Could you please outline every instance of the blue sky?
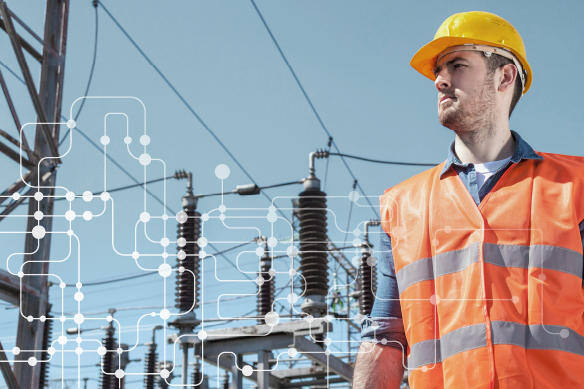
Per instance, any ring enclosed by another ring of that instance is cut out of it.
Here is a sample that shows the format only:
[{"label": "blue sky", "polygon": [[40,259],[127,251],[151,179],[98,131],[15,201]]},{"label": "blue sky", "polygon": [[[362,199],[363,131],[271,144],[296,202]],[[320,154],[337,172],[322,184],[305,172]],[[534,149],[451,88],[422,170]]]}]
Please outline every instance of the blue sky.
[{"label": "blue sky", "polygon": [[[584,10],[582,1],[423,1],[414,3],[390,1],[260,1],[256,2],[327,129],[343,152],[381,159],[423,162],[441,162],[454,135],[437,122],[435,85],[408,66],[412,54],[430,39],[444,18],[457,11],[484,10],[499,14],[514,24],[522,35],[534,76],[531,89],[520,101],[509,124],[537,150],[582,155],[584,113],[580,99],[584,85],[581,75],[584,28],[580,20]],[[326,147],[328,139],[249,1],[102,1],[194,109],[261,186],[304,178],[308,174],[308,152]],[[216,165],[225,163],[232,173],[224,183],[226,190],[251,182],[141,56],[100,7],[98,53],[90,96],[136,96],[146,106],[146,130],[152,141],[147,150],[154,158],[164,159],[168,174],[180,168],[194,172],[195,193],[220,192],[222,183],[213,175]],[[138,188],[116,194],[114,218],[110,211],[90,222],[76,220],[73,227],[81,242],[81,278],[87,282],[138,272],[131,258],[116,255],[111,246],[112,219],[115,226],[114,239],[119,250],[131,252],[134,224],[142,208],[143,193]],[[94,23],[91,1],[71,1],[62,115],[68,117],[70,104],[84,92],[92,56]],[[340,160],[334,157],[329,163],[326,184],[329,201],[329,236],[341,245],[357,237],[351,232],[374,214],[362,197],[353,207],[348,235],[345,231],[353,180]],[[163,302],[162,281],[156,276],[104,287],[87,288],[81,312],[104,312],[111,306],[160,306]],[[103,188],[103,154],[98,153],[79,133],[74,133],[71,153],[63,159],[57,182],[78,194]],[[104,99],[88,101],[78,121],[79,128],[96,143],[104,133],[104,115],[108,112],[127,112],[134,152],[141,152],[137,140],[144,127],[142,110],[135,100]],[[374,206],[383,190],[418,172],[421,168],[378,165],[348,160],[349,165]],[[232,227],[258,227],[265,236],[270,234],[269,223],[248,218],[265,214],[270,203],[262,196],[250,197],[224,197],[228,216],[249,216],[232,220]],[[107,130],[112,142],[107,151],[139,179],[144,171],[124,150],[125,122],[119,114],[107,119]],[[213,220],[206,225],[205,236],[220,249],[251,239],[255,231],[228,229]],[[41,35],[44,16],[43,1],[8,1],[9,7]],[[205,300],[212,300],[220,293],[254,293],[252,283],[218,282],[206,262]],[[36,121],[24,87],[2,67],[23,123]],[[254,308],[254,297],[238,302],[207,306],[205,316],[240,315]],[[14,345],[16,310],[0,308],[0,340],[9,351]],[[0,259],[23,250],[23,235],[0,234]],[[289,216],[291,200],[302,188],[295,186],[266,191]],[[167,206],[178,212],[185,182],[167,181]],[[0,157],[1,184],[6,187],[18,177],[18,166],[5,157]],[[1,61],[13,69],[19,71],[6,35],[0,36]],[[113,165],[106,165],[109,188],[133,183]],[[255,245],[248,246],[238,259],[244,271],[256,271]],[[68,261],[50,268],[74,284],[76,263]],[[24,217],[15,217],[2,221],[0,231],[25,231]],[[57,259],[67,255],[68,239],[54,236],[52,253]],[[1,128],[17,135],[5,102],[0,105]],[[76,199],[73,207],[78,215],[87,209],[97,213],[103,204]],[[218,274],[231,279],[245,280],[218,256]],[[210,212],[220,205],[219,197],[200,200],[199,211]],[[122,326],[135,325],[138,312],[119,313]],[[66,312],[75,310],[72,287],[65,290]],[[162,207],[148,196],[147,207],[152,215],[162,215]],[[149,233],[160,240],[164,224],[152,221]],[[284,223],[276,224],[274,235],[282,239],[290,235]],[[147,177],[156,178],[164,174],[160,163],[153,163]],[[140,239],[144,252],[159,252],[161,248]],[[155,268],[162,258],[149,257],[141,265]],[[95,367],[82,369],[82,376],[98,378]],[[173,306],[173,282],[167,286],[167,304]],[[97,362],[95,354],[83,355],[81,365]],[[324,180],[325,162],[318,160],[317,175]],[[55,220],[55,229],[68,229],[63,217]],[[174,240],[176,225],[168,221],[168,237]],[[18,255],[9,260],[11,271],[22,262]],[[51,301],[61,303],[57,288],[51,288]],[[153,184],[150,189],[162,197],[162,184]],[[132,358],[143,358],[143,346],[131,354]],[[65,201],[56,206],[56,213],[65,214]],[[149,330],[140,334],[140,343],[150,338]],[[134,372],[142,371],[142,363],[130,364]],[[50,378],[60,377],[61,372],[53,366]],[[21,207],[13,215],[25,215],[26,207]],[[66,365],[76,362],[72,355],[67,355]],[[7,260],[1,260],[0,267],[6,270]],[[30,65],[38,80],[38,67]],[[283,243],[275,249],[286,250]]]}]

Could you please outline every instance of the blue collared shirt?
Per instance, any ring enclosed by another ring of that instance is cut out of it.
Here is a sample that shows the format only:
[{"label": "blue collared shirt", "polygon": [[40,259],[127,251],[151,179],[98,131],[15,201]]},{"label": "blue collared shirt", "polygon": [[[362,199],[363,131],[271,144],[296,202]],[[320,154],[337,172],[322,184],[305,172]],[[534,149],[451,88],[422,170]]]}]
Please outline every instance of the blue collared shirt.
[{"label": "blue collared shirt", "polygon": [[[363,321],[361,336],[364,341],[375,339],[383,344],[405,350],[407,342],[403,326],[398,287],[396,278],[390,238],[387,234],[383,233],[380,240],[379,250],[375,250],[378,258],[377,264],[377,288],[375,301],[370,316]],[[473,163],[463,164],[456,155],[454,149],[454,141],[450,146],[446,162],[440,174],[440,178],[451,169],[455,170],[478,206],[482,200],[492,189],[499,179],[511,164],[530,159],[544,159],[535,152],[531,146],[520,137],[518,133],[511,131],[515,144],[514,152],[509,162],[503,166],[494,174],[486,180],[480,189],[478,187],[477,174]],[[584,220],[579,225],[584,246]]]}]

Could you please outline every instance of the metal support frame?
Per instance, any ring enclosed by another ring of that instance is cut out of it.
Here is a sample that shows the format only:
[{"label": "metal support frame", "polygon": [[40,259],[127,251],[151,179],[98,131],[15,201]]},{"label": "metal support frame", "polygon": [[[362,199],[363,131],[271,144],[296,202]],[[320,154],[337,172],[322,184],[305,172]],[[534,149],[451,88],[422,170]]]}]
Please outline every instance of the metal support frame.
[{"label": "metal support frame", "polygon": [[1,342],[0,343],[0,370],[9,389],[18,389],[20,388],[17,381],[15,376],[11,368]]},{"label": "metal support frame", "polygon": [[[43,194],[43,201],[29,201],[28,216],[39,210],[48,215],[53,214],[54,188],[56,181],[56,166],[60,163],[57,144],[59,137],[68,20],[69,0],[47,0],[44,29],[44,36],[42,41],[37,34],[9,10],[5,1],[0,0],[1,27],[7,34],[25,82],[30,99],[37,115],[34,145],[34,150],[30,147],[26,137],[21,132],[21,124],[4,78],[0,72],[0,84],[19,135],[18,139],[11,137],[5,131],[0,132],[1,136],[21,150],[26,156],[14,150],[4,143],[0,143],[0,151],[23,166],[31,170],[1,193],[0,204],[8,199],[14,193],[28,185],[27,195],[38,191]],[[52,218],[48,217],[38,221],[29,216],[27,223],[23,268],[25,276],[16,283],[15,278],[4,272],[0,274],[0,297],[20,307],[16,344],[23,350],[39,350],[37,351],[24,351],[17,356],[13,371],[20,388],[38,388],[41,364],[31,366],[22,362],[33,356],[40,357],[44,328],[40,320],[27,321],[26,316],[31,315],[36,319],[48,312],[48,289],[47,276],[48,272],[51,234],[46,234],[43,239],[38,240],[31,235],[32,227],[42,225],[48,233],[52,228]],[[38,92],[25,57],[25,51],[42,64]],[[42,55],[16,31],[13,20],[17,22],[42,45]],[[0,221],[27,198],[21,195],[20,199],[12,200],[0,213]]]}]

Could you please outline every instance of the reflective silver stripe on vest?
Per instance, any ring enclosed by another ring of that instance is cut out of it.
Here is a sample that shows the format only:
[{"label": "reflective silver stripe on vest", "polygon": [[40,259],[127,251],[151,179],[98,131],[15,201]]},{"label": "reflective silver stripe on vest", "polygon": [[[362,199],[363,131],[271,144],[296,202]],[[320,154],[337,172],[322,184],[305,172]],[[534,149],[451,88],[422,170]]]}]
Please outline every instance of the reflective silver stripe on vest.
[{"label": "reflective silver stripe on vest", "polygon": [[[514,322],[494,321],[491,324],[493,344],[502,345],[513,345],[522,347],[526,349],[539,349],[564,351],[584,356],[584,337],[569,328],[555,325],[526,325]],[[408,358],[408,368],[416,368],[425,365],[439,363],[458,353],[486,346],[486,324],[477,324],[460,328],[447,333],[440,339],[435,339],[418,342],[410,346],[410,354]]]},{"label": "reflective silver stripe on vest", "polygon": [[404,266],[396,275],[399,290],[403,291],[409,286],[421,281],[434,279],[436,277],[447,274],[458,272],[463,270],[471,264],[478,261],[478,242],[463,249],[451,251],[435,255],[433,258],[424,258]]},{"label": "reflective silver stripe on vest", "polygon": [[483,250],[484,262],[492,264],[507,267],[530,268],[540,268],[559,271],[582,277],[583,265],[582,254],[566,248],[546,245],[534,245],[530,246],[512,245],[498,245],[485,243]]},{"label": "reflective silver stripe on vest", "polygon": [[410,347],[410,354],[408,360],[408,368],[414,368],[429,364],[440,363],[442,360],[461,352],[477,348],[486,346],[486,327],[483,323],[459,328],[446,334],[439,339],[435,339],[423,341],[416,343]]},{"label": "reflective silver stripe on vest", "polygon": [[[483,255],[485,263],[504,267],[531,268],[539,268],[564,272],[582,278],[583,268],[582,254],[572,250],[560,247],[545,245],[524,246],[520,245],[500,245],[483,243]],[[465,270],[469,265],[478,261],[478,242],[463,249],[438,254],[431,258],[424,258],[408,264],[398,271],[396,276],[400,293],[410,286],[418,282],[435,279],[440,276]]]}]

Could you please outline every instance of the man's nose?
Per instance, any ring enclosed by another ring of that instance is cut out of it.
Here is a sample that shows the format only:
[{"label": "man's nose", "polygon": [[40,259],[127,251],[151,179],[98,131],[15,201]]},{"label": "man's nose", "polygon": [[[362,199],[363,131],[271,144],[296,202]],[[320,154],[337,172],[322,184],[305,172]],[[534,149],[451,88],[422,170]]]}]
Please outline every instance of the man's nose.
[{"label": "man's nose", "polygon": [[450,88],[451,85],[450,80],[447,73],[448,72],[443,69],[437,74],[435,81],[435,85],[439,92],[440,91]]}]

